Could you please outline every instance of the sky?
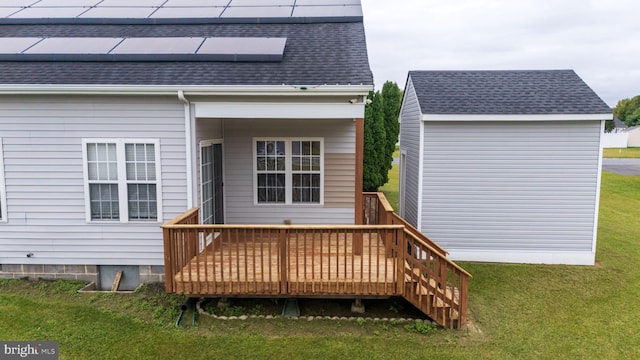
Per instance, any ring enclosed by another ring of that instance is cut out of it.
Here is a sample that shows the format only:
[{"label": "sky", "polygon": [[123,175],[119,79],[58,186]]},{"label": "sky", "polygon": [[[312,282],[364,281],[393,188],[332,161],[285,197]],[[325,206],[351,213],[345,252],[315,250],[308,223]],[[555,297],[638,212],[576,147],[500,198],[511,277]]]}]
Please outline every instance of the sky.
[{"label": "sky", "polygon": [[636,0],[362,0],[370,63],[378,90],[386,80],[394,81],[404,89],[408,70],[503,70],[572,69],[612,108],[619,100],[640,95],[640,1]]}]

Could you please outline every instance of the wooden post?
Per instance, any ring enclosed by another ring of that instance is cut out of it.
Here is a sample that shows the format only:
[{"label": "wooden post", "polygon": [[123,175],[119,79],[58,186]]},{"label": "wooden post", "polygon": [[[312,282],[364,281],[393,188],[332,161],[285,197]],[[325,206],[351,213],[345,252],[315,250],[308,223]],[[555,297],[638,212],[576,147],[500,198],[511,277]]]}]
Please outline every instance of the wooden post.
[{"label": "wooden post", "polygon": [[405,260],[407,244],[406,243],[404,233],[404,229],[396,229],[397,239],[397,246],[396,251],[399,256],[396,256],[397,274],[397,278],[396,283],[397,285],[396,294],[401,296],[405,296]]},{"label": "wooden post", "polygon": [[[364,212],[363,189],[363,170],[364,148],[364,118],[355,118],[356,126],[356,139],[355,180],[355,211],[354,213],[356,225],[364,225]],[[363,236],[361,232],[354,233],[353,242],[353,250],[356,255],[362,255],[363,249]]]},{"label": "wooden post", "polygon": [[283,229],[280,229],[278,239],[280,255],[280,291],[281,295],[286,295],[288,292],[288,276],[287,253],[287,230]]},{"label": "wooden post", "polygon": [[174,277],[173,270],[173,251],[171,239],[171,231],[167,228],[163,228],[164,257],[165,283],[165,291],[168,293],[173,293],[174,289],[173,284]]}]

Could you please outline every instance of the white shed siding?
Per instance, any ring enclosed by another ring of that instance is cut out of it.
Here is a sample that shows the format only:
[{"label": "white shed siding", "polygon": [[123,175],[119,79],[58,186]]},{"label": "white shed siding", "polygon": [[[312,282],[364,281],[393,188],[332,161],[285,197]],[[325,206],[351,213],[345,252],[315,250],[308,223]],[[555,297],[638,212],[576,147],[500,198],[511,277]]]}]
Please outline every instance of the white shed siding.
[{"label": "white shed siding", "polygon": [[424,159],[422,231],[453,254],[458,250],[467,253],[477,251],[545,252],[549,254],[556,252],[592,253],[599,159],[600,121],[557,121],[548,122],[426,122],[424,130]]},{"label": "white shed siding", "polygon": [[[82,145],[82,138],[116,138],[159,139],[162,181],[163,220],[168,220],[186,209],[186,178],[183,105],[175,98],[128,97],[36,96],[15,98],[3,97],[0,101],[0,132],[3,138],[8,212],[8,222],[0,225],[0,263],[74,264],[143,265],[163,265],[163,251],[160,221],[140,223],[86,223],[85,214]],[[25,257],[28,252],[35,254],[30,260]]]},{"label": "white shed siding", "polygon": [[405,91],[400,123],[400,149],[407,152],[406,165],[406,185],[405,189],[401,191],[404,196],[401,202],[403,207],[402,212],[403,217],[412,225],[417,226],[418,221],[419,187],[420,182],[419,179],[420,130],[421,112],[417,97],[411,80],[409,78]]},{"label": "white shed siding", "polygon": [[[253,178],[252,141],[254,137],[324,137],[325,169],[327,168],[327,160],[338,157],[334,155],[355,153],[355,122],[351,120],[278,120],[247,119],[224,120],[225,166],[225,183],[226,219],[227,223],[281,224],[285,220],[290,220],[295,224],[354,224],[354,207],[319,205],[254,205]],[[355,164],[350,170],[350,178],[355,179]],[[327,194],[326,186],[333,182],[325,180],[325,198]],[[345,181],[352,182],[347,175]]]}]

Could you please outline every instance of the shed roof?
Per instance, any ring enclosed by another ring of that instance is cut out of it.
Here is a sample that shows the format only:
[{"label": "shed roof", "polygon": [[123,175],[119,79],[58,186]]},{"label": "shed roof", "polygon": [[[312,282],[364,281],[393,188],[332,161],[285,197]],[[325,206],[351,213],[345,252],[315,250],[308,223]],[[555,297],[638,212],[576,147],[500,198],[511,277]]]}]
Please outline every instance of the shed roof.
[{"label": "shed roof", "polygon": [[410,71],[409,77],[415,89],[423,114],[468,115],[539,115],[562,114],[606,114],[611,112],[609,106],[572,70],[534,70],[530,71]]},{"label": "shed roof", "polygon": [[283,57],[278,61],[149,61],[148,57],[140,61],[133,61],[122,58],[111,61],[97,61],[75,55],[63,61],[53,58],[41,61],[42,56],[35,60],[0,60],[0,85],[210,85],[373,85],[373,80],[368,60],[363,21],[361,17],[327,18],[318,17],[311,21],[305,18],[274,18],[264,23],[258,19],[228,19],[223,22],[215,19],[208,23],[207,19],[192,23],[183,23],[176,21],[161,24],[137,23],[135,18],[130,24],[70,23],[65,19],[58,21],[47,19],[38,24],[32,18],[29,23],[5,23],[1,25],[3,38],[76,38],[80,37],[103,38],[171,37],[236,38],[240,37],[261,38],[286,38]]}]

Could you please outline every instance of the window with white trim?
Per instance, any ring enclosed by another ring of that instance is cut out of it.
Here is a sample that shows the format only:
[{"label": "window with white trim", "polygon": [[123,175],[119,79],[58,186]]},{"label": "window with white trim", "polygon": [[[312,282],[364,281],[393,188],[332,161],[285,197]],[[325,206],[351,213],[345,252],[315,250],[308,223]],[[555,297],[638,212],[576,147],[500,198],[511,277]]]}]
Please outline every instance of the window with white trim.
[{"label": "window with white trim", "polygon": [[7,222],[7,212],[6,195],[5,182],[4,169],[4,165],[3,158],[4,160],[3,145],[1,137],[0,140],[0,222]]},{"label": "window with white trim", "polygon": [[87,221],[156,221],[160,218],[159,167],[156,161],[159,155],[159,142],[147,140],[109,140],[83,140],[83,149],[86,166],[86,199],[88,211]]},{"label": "window with white trim", "polygon": [[323,200],[323,138],[295,139],[274,139],[254,138],[254,196],[256,204],[321,204]]}]

